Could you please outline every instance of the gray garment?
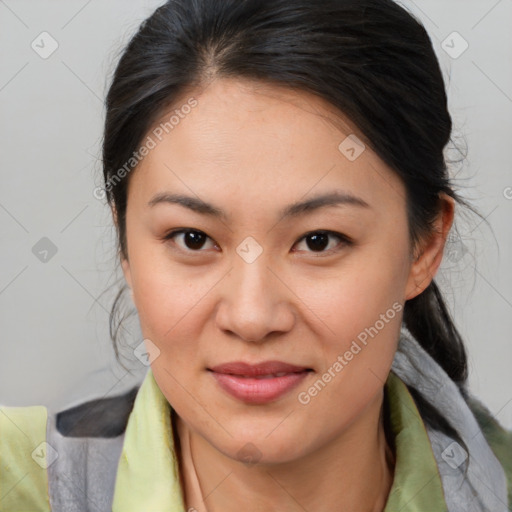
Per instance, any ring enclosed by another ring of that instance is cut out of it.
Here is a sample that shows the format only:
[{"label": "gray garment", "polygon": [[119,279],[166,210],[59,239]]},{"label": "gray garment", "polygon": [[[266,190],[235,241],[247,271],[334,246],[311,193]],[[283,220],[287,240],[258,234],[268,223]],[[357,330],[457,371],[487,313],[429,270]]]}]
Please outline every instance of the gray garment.
[{"label": "gray garment", "polygon": [[111,512],[117,467],[121,453],[124,439],[124,433],[116,437],[111,438],[91,437],[65,437],[56,428],[56,414],[48,417],[47,430],[47,441],[59,454],[58,458],[47,468],[48,474],[50,502],[52,512]]},{"label": "gray garment", "polygon": [[[444,371],[419,344],[406,327],[402,325],[397,352],[391,368],[404,383],[416,389],[424,399],[437,409],[458,433],[469,452],[444,433],[427,427],[427,431],[438,466],[449,512],[508,512],[506,476],[502,467],[491,450],[476,420],[455,384]],[[78,437],[63,436],[57,429],[56,415],[48,413],[47,442],[60,453],[58,459],[48,467],[49,491],[52,512],[111,512],[117,468],[124,439],[124,432],[114,437],[96,437],[85,435]],[[103,414],[96,413],[98,418],[107,417],[113,412],[110,402]],[[125,400],[125,419],[128,418],[125,395],[117,400]],[[77,416],[80,418],[87,414],[87,408]]]},{"label": "gray garment", "polygon": [[423,398],[436,408],[456,431],[468,450],[445,434],[426,426],[441,477],[449,512],[508,512],[507,482],[504,470],[489,446],[473,414],[456,385],[434,359],[424,350],[403,323],[398,348],[391,369],[400,377],[403,382],[419,391]]}]

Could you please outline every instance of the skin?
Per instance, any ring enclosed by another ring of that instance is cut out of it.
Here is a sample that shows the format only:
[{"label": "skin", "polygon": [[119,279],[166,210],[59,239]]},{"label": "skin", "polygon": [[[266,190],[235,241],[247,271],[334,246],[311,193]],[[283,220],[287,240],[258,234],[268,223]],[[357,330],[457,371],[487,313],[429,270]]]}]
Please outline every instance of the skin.
[{"label": "skin", "polygon": [[[190,437],[192,460],[180,460],[187,509],[230,512],[240,510],[383,511],[393,478],[393,462],[384,434],[381,415],[383,389],[397,346],[402,315],[400,311],[306,406],[298,401],[298,393],[307,390],[347,350],[354,339],[396,303],[401,305],[427,288],[441,262],[445,241],[453,220],[454,201],[445,195],[434,233],[413,251],[408,236],[404,186],[399,178],[368,148],[352,162],[337,149],[342,140],[359,131],[324,101],[307,93],[239,79],[216,79],[205,89],[182,96],[182,105],[193,95],[199,102],[144,158],[130,177],[126,219],[128,259],[122,259],[122,268],[138,311],[143,334],[160,352],[150,365],[158,385],[176,413],[180,440],[187,432]],[[299,387],[270,404],[248,404],[232,398],[221,389],[206,368],[230,361],[258,362],[274,359],[314,369]],[[288,219],[278,217],[282,207],[332,190],[347,191],[369,203],[369,209],[349,204],[325,207]],[[215,219],[176,204],[160,203],[151,207],[146,203],[159,192],[180,193],[199,198],[227,212],[228,219]],[[317,230],[330,230],[350,237],[351,245],[331,235],[328,246],[317,253],[304,236]],[[177,228],[191,228],[207,235],[204,244],[190,248],[182,234],[164,241],[165,234]],[[250,264],[235,251],[248,235],[255,239],[264,252]],[[249,442],[257,447],[257,464],[247,466],[241,459]],[[203,493],[204,503],[191,490],[194,467]]]}]

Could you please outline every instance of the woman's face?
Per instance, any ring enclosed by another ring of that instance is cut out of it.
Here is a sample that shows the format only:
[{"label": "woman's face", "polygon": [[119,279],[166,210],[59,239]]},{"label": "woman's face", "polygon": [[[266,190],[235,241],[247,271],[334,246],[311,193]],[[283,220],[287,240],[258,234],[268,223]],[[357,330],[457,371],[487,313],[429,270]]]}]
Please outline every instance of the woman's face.
[{"label": "woman's face", "polygon": [[[396,350],[404,301],[419,294],[431,280],[418,283],[410,253],[404,187],[400,180],[369,148],[363,149],[348,138],[354,128],[341,131],[328,121],[328,104],[311,95],[245,81],[224,79],[213,82],[204,92],[188,96],[170,112],[146,134],[147,154],[130,177],[126,218],[128,261],[123,260],[123,271],[132,291],[155,379],[166,398],[184,422],[214,448],[232,458],[276,462],[292,461],[335,442],[352,429],[363,428],[378,417],[384,384]],[[270,361],[283,363],[258,369],[227,365],[236,361],[252,365]],[[165,239],[172,230],[192,230],[192,234],[179,233]],[[179,204],[170,197],[189,198]]]}]

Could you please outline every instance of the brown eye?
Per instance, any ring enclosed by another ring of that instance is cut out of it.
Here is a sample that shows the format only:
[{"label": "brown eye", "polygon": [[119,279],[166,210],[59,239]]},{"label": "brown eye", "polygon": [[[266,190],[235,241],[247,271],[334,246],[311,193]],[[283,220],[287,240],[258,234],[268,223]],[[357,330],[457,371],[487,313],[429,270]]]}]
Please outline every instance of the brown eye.
[{"label": "brown eye", "polygon": [[[177,245],[186,250],[193,252],[199,252],[203,247],[205,243],[209,238],[206,234],[202,232],[197,230],[187,229],[182,229],[173,231],[165,236],[165,240],[171,240]],[[174,240],[178,240],[181,239],[181,245]]]},{"label": "brown eye", "polygon": [[[344,245],[350,245],[351,241],[345,235],[331,231],[322,230],[311,232],[302,237],[299,242],[304,240],[307,248],[307,252],[327,253],[341,249]],[[338,244],[330,244],[330,239],[338,239]],[[328,250],[324,249],[328,248]]]}]

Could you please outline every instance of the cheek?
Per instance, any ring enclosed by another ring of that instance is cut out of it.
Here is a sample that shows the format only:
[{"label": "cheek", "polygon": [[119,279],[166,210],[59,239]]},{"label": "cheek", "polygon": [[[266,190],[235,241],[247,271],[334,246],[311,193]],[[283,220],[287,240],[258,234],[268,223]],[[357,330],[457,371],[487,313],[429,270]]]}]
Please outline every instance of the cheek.
[{"label": "cheek", "polygon": [[322,352],[322,365],[314,388],[302,389],[302,401],[312,421],[317,417],[322,417],[322,410],[333,403],[343,403],[343,408],[332,409],[331,418],[327,420],[333,429],[341,422],[350,420],[349,416],[356,415],[375,397],[384,384],[395,353],[403,312],[403,299],[406,276],[407,250],[401,251],[398,243],[394,252],[375,249],[363,251],[340,272],[321,284],[317,283],[308,293],[307,305],[322,320],[319,341]]},{"label": "cheek", "polygon": [[325,335],[319,335],[317,350],[321,349],[322,367],[318,369],[316,380],[298,391],[297,402],[311,428],[334,434],[341,425],[348,424],[364,410],[377,397],[385,383],[396,349],[403,312],[403,298],[404,276],[403,265],[397,251],[397,257],[361,258],[343,275],[311,290],[308,296],[308,305],[324,322],[317,322]]},{"label": "cheek", "polygon": [[220,268],[210,268],[179,265],[171,261],[165,250],[155,248],[151,251],[142,251],[135,253],[132,262],[132,278],[135,302],[143,336],[151,340],[158,348],[162,356],[153,362],[156,366],[163,365],[175,374],[185,376],[185,372],[191,372],[193,367],[201,364],[202,348],[199,341],[205,337],[201,334],[211,321],[215,287],[226,271]]},{"label": "cheek", "polygon": [[165,252],[162,248],[153,246],[149,251],[140,246],[131,253],[131,272],[134,300],[144,336],[153,340],[158,344],[168,337],[173,336],[176,330],[180,328],[181,321],[192,309],[199,298],[200,290],[194,287],[183,271],[175,265],[171,265],[170,259],[165,257]]},{"label": "cheek", "polygon": [[364,329],[374,325],[384,315],[392,320],[399,306],[404,300],[404,291],[407,279],[406,265],[407,257],[399,250],[392,254],[386,254],[376,248],[375,251],[362,251],[356,254],[342,268],[319,280],[305,279],[302,284],[303,289],[298,291],[298,295],[306,298],[305,302],[320,320],[319,325],[325,327],[324,331],[333,344],[333,349],[341,349],[345,344],[358,336]]}]

